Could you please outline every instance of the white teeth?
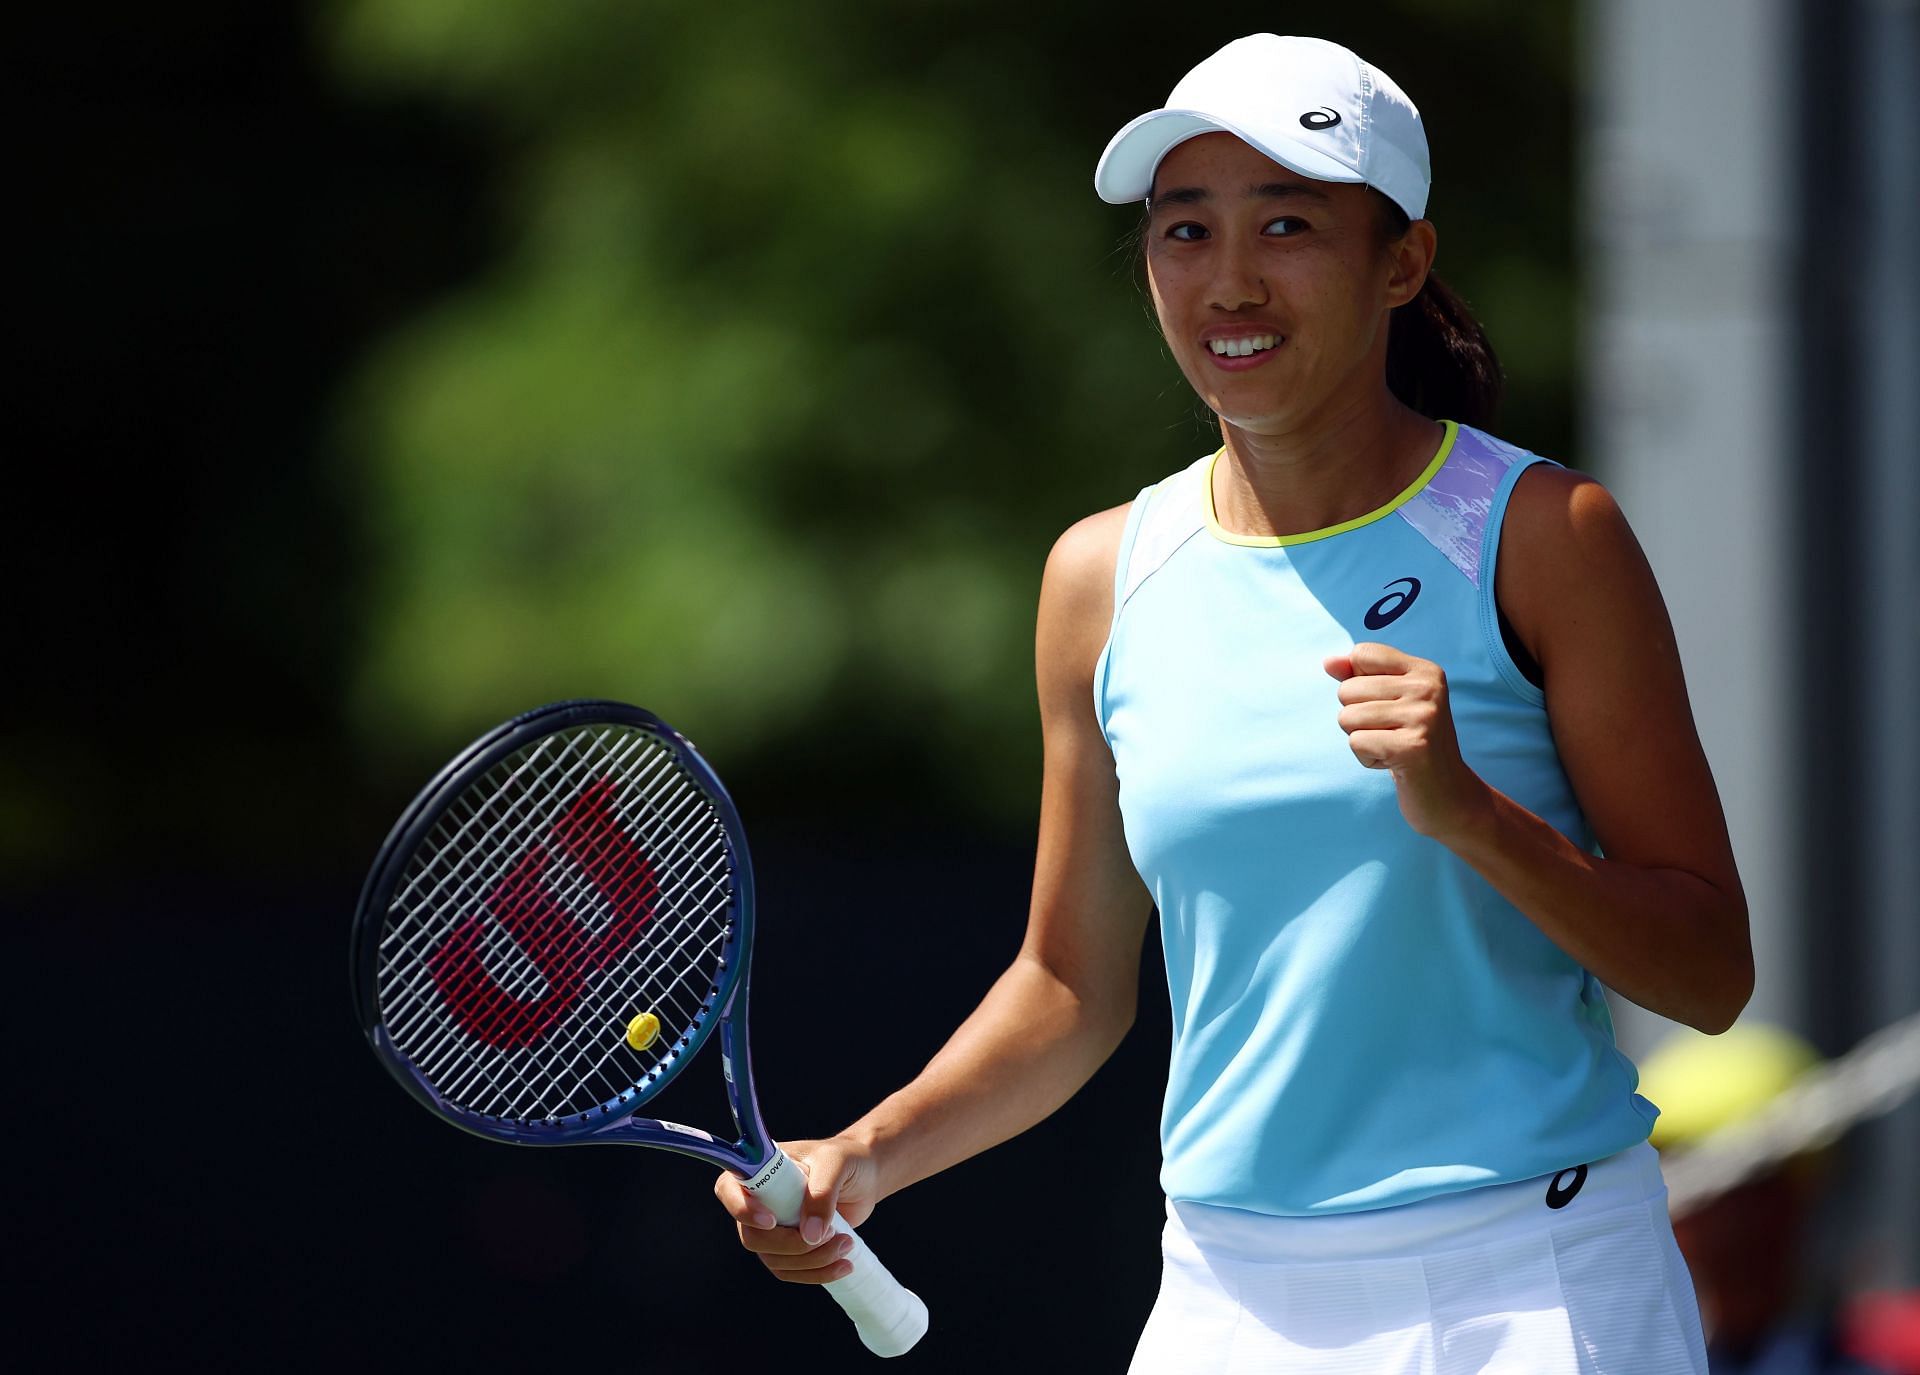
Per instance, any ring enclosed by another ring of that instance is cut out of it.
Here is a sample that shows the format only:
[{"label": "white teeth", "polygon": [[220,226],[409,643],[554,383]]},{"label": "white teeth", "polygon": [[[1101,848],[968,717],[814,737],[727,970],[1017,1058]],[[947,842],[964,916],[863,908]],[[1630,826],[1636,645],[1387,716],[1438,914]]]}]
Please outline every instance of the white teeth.
[{"label": "white teeth", "polygon": [[1231,339],[1215,339],[1208,341],[1209,348],[1217,356],[1242,357],[1274,347],[1278,337],[1273,334]]}]

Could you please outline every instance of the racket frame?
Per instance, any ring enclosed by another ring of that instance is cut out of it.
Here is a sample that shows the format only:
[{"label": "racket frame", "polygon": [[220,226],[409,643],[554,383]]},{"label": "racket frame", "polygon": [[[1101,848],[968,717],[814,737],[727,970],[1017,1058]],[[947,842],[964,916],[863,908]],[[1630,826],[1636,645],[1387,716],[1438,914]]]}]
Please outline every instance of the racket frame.
[{"label": "racket frame", "polygon": [[[638,707],[601,699],[577,699],[550,704],[521,714],[479,738],[448,763],[405,809],[385,840],[361,892],[350,942],[349,971],[356,1014],[380,1062],[409,1094],[444,1121],[486,1139],[527,1146],[629,1144],[667,1150],[751,1177],[763,1169],[775,1154],[753,1091],[747,1025],[749,972],[754,920],[753,875],[743,826],[724,784],[688,739],[658,717]],[[728,934],[719,953],[721,974],[711,1005],[702,1011],[680,1045],[640,1083],[587,1111],[536,1121],[516,1120],[472,1112],[446,1100],[394,1044],[383,1025],[379,1003],[378,956],[391,902],[415,852],[456,797],[511,755],[564,728],[596,724],[641,729],[672,753],[703,790],[721,822],[734,880],[727,908]],[[739,1136],[730,1143],[697,1128],[637,1114],[699,1051],[717,1026],[727,1095]]]}]

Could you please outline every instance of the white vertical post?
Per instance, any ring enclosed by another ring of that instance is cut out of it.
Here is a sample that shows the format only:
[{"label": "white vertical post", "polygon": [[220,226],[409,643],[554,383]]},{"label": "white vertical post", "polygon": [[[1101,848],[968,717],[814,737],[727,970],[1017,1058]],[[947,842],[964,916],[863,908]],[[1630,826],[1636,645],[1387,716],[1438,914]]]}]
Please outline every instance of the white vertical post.
[{"label": "white vertical post", "polygon": [[[1583,459],[1618,497],[1653,565],[1674,621],[1694,713],[1723,800],[1750,907],[1759,981],[1747,1015],[1799,1025],[1805,1010],[1793,970],[1798,875],[1793,639],[1793,424],[1790,364],[1792,238],[1806,207],[1794,204],[1792,101],[1782,87],[1792,15],[1786,0],[1588,0],[1586,19],[1590,101],[1581,210],[1590,300],[1588,430]],[[1662,1019],[1614,999],[1620,1042],[1637,1059],[1671,1029]]]}]

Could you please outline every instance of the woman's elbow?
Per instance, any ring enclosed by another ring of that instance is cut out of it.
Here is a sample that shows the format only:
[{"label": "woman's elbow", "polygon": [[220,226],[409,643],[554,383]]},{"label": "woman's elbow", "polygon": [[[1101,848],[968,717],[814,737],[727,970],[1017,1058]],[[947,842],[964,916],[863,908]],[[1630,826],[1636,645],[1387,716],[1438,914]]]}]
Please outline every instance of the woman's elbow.
[{"label": "woman's elbow", "polygon": [[1732,984],[1715,1020],[1717,1025],[1701,1028],[1717,1035],[1731,1028],[1750,1001],[1755,987],[1755,973],[1750,952],[1732,979]]},{"label": "woman's elbow", "polygon": [[1727,954],[1714,990],[1712,1001],[1691,1023],[1697,1030],[1717,1036],[1731,1028],[1750,1001],[1755,988],[1756,976],[1746,910],[1743,902],[1737,902],[1729,918],[1729,925],[1733,932],[1725,943]]}]

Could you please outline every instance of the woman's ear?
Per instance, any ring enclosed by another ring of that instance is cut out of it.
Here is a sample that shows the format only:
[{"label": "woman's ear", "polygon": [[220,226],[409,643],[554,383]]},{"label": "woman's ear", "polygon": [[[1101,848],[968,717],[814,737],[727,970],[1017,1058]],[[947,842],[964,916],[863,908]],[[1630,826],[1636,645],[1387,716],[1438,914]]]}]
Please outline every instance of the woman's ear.
[{"label": "woman's ear", "polygon": [[1389,244],[1390,272],[1388,283],[1388,304],[1390,308],[1406,304],[1419,294],[1433,265],[1437,247],[1437,232],[1430,221],[1422,219],[1411,222],[1406,232]]}]

